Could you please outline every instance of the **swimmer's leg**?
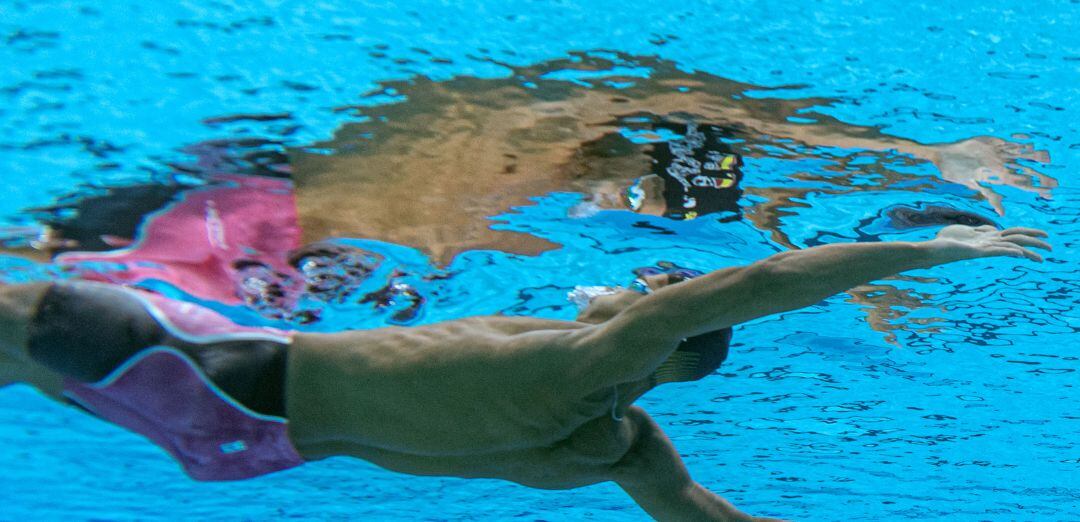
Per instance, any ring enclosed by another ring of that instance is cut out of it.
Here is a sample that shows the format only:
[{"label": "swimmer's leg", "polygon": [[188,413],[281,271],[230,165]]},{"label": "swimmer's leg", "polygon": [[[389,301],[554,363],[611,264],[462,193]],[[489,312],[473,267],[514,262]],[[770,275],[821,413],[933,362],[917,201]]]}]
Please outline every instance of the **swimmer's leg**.
[{"label": "swimmer's leg", "polygon": [[633,433],[632,443],[621,459],[611,467],[611,479],[633,498],[635,502],[657,520],[691,520],[756,521],[773,520],[752,517],[736,508],[723,498],[711,492],[693,479],[671,441],[653,419],[642,409],[635,407],[627,411],[623,424],[630,425]]},{"label": "swimmer's leg", "polygon": [[25,355],[29,336],[29,326],[41,301],[52,283],[32,283],[13,285],[0,284],[0,353],[6,356],[20,357]]}]

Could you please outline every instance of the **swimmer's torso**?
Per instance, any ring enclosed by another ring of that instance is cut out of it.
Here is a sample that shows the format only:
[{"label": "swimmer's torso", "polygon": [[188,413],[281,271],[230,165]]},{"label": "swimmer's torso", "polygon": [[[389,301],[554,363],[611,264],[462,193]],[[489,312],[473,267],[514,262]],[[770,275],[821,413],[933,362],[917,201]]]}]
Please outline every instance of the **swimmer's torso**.
[{"label": "swimmer's torso", "polygon": [[576,340],[584,331],[581,323],[510,317],[483,317],[419,327],[382,329],[313,336],[298,334],[290,348],[286,389],[290,436],[303,454],[328,445],[345,445],[418,455],[460,456],[548,446],[566,439],[579,427],[610,412],[614,391],[600,390],[589,384],[590,365]]}]

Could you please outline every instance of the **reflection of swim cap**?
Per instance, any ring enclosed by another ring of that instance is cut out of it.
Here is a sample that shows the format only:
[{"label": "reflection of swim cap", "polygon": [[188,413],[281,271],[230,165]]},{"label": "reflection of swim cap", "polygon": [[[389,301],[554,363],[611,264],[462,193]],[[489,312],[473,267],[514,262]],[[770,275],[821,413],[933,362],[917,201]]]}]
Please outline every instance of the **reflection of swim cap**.
[{"label": "reflection of swim cap", "polygon": [[742,192],[738,186],[742,178],[740,157],[722,140],[724,130],[716,125],[679,124],[664,122],[655,126],[681,136],[681,138],[654,144],[649,154],[654,160],[653,172],[664,180],[665,217],[676,219],[692,219],[708,214],[725,211],[734,214],[724,220],[736,219],[741,215],[738,200]]}]

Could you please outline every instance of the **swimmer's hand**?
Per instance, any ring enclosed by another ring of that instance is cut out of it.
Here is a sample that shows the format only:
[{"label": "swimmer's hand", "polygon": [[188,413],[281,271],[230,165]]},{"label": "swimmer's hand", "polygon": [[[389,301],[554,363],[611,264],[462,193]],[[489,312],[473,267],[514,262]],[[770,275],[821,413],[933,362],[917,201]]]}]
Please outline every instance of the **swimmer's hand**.
[{"label": "swimmer's hand", "polygon": [[962,225],[951,225],[941,230],[935,239],[927,243],[937,261],[941,263],[970,259],[1001,256],[1014,257],[1023,257],[1033,261],[1042,262],[1043,258],[1030,248],[1052,250],[1051,245],[1041,239],[1047,237],[1047,232],[1033,228],[1017,227],[1000,230],[988,225],[973,227]]}]

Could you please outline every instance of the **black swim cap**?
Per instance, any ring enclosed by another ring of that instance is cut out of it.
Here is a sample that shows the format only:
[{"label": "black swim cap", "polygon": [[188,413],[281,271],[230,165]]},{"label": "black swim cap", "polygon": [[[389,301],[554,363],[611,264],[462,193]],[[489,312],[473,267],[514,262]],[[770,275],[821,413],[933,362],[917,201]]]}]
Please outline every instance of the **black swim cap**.
[{"label": "black swim cap", "polygon": [[738,201],[742,194],[739,185],[742,179],[741,159],[722,138],[727,132],[721,127],[714,125],[683,124],[664,121],[654,125],[654,129],[668,131],[682,137],[670,141],[654,144],[648,154],[653,160],[652,172],[664,180],[665,217],[683,220],[719,212],[727,212],[731,214],[722,220],[729,221],[742,217]]}]

